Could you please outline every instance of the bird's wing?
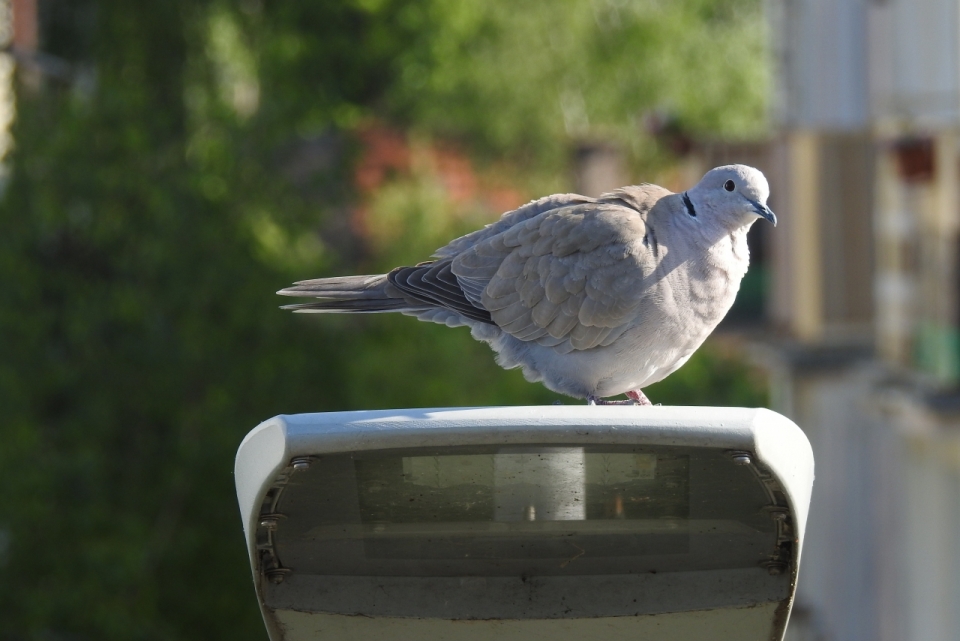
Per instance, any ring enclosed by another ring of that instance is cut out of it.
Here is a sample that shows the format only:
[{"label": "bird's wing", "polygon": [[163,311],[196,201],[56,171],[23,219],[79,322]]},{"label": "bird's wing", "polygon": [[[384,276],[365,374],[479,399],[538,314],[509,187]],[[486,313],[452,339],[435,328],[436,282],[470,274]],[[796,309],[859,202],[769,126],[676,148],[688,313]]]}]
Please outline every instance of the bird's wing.
[{"label": "bird's wing", "polygon": [[461,288],[456,277],[451,273],[451,259],[443,259],[409,267],[402,267],[392,270],[387,276],[388,284],[387,293],[408,300],[411,312],[419,318],[422,312],[425,319],[433,320],[435,309],[440,308],[452,311],[467,319],[493,324],[489,313],[482,307],[474,304]]},{"label": "bird's wing", "polygon": [[[636,321],[649,286],[643,281],[656,270],[659,249],[644,216],[657,198],[641,205],[611,193],[599,201],[576,204],[544,212],[513,225],[502,232],[472,245],[454,258],[451,268],[467,298],[482,305],[501,329],[519,339],[554,347],[559,351],[581,350],[611,343]],[[658,188],[658,196],[670,193]]]},{"label": "bird's wing", "polygon": [[567,206],[595,202],[595,199],[575,194],[555,194],[529,202],[515,210],[504,213],[499,220],[471,233],[455,239],[433,253],[436,258],[453,258],[473,246],[481,242],[499,234],[516,225],[548,211]]}]

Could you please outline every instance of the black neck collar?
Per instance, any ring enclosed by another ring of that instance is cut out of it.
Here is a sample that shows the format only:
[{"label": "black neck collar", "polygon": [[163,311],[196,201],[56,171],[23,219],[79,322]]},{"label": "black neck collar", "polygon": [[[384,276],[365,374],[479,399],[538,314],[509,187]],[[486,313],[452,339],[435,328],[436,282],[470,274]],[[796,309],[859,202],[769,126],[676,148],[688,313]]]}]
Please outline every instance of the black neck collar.
[{"label": "black neck collar", "polygon": [[693,204],[686,192],[683,192],[682,197],[683,202],[688,214],[692,217],[696,217],[697,215]]}]

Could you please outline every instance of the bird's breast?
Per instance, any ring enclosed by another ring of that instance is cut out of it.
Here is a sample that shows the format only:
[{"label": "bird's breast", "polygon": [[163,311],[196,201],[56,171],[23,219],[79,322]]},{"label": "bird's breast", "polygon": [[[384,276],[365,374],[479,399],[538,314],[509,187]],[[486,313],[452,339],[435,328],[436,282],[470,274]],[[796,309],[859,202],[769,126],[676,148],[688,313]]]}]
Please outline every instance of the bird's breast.
[{"label": "bird's breast", "polygon": [[745,234],[733,234],[723,238],[705,250],[697,252],[678,269],[671,280],[671,289],[674,299],[674,304],[679,310],[679,317],[683,323],[691,323],[709,333],[728,312],[734,301],[749,262],[749,253],[746,243]]}]

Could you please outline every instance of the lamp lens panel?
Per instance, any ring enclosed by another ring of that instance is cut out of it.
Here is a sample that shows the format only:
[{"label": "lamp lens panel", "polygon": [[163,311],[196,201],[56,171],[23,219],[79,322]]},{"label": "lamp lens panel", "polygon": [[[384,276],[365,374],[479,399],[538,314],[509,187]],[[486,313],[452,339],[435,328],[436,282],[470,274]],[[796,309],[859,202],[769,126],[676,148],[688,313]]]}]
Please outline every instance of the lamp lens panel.
[{"label": "lamp lens panel", "polygon": [[309,574],[403,576],[534,576],[682,571],[692,569],[754,567],[776,547],[776,526],[764,508],[772,499],[756,473],[714,450],[699,448],[561,447],[537,446],[502,448],[450,448],[432,451],[388,451],[360,452],[319,457],[306,472],[294,474],[282,495],[278,508],[286,516],[275,534],[277,552],[284,565]]}]

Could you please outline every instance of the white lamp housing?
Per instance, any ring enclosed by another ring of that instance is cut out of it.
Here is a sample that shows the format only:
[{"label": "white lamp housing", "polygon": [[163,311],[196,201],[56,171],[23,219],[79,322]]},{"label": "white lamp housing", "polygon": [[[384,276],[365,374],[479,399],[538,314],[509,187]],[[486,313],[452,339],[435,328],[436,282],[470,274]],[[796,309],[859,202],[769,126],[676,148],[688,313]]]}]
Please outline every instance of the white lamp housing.
[{"label": "white lamp housing", "polygon": [[271,641],[390,639],[396,641],[496,639],[500,641],[627,640],[779,640],[783,636],[793,599],[813,478],[813,453],[801,429],[784,417],[765,409],[607,406],[522,407],[367,411],[277,416],[248,433],[236,456],[236,484],[257,595]]}]

